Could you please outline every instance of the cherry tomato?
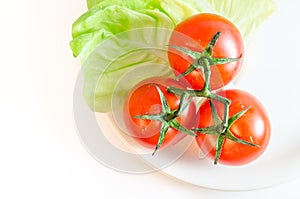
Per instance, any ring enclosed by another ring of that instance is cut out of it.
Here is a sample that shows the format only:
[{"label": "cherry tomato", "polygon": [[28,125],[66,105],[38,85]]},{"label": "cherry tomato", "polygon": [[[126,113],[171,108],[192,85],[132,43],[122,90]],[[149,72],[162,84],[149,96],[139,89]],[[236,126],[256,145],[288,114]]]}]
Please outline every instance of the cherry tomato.
[{"label": "cherry tomato", "polygon": [[[170,86],[175,86],[179,88],[183,87],[176,81],[170,78],[162,77],[153,77],[145,80],[136,85],[129,93],[126,98],[124,108],[124,120],[129,134],[133,137],[140,143],[144,146],[149,148],[153,148],[157,145],[160,133],[162,123],[160,121],[137,118],[133,116],[155,114],[159,114],[162,110],[162,105],[158,91],[155,85],[157,85],[160,89],[164,95],[169,106],[171,110],[177,110],[180,102],[180,97],[173,94],[167,93],[167,88]],[[196,115],[196,108],[195,103],[191,102],[184,110],[176,119],[181,125],[188,129],[192,128],[196,123],[195,119]],[[185,134],[171,127],[170,126],[167,132],[163,143],[160,148],[162,148],[176,143],[186,136]]]},{"label": "cherry tomato", "polygon": [[[239,60],[224,64],[215,65],[211,66],[211,89],[215,90],[224,86],[234,79],[240,70],[242,63],[242,56],[244,52],[244,47],[242,37],[238,29],[227,19],[215,14],[205,13],[201,13],[191,17],[178,24],[171,35],[169,42],[170,46],[178,46],[192,50],[192,51],[201,52],[206,48],[211,40],[217,32],[221,33],[212,51],[212,57],[219,58],[240,58]],[[171,47],[169,47],[168,55],[170,64],[176,76],[177,76],[185,72],[190,65],[194,62],[193,58]],[[188,81],[192,88],[198,90],[202,89],[204,84],[204,78],[200,69],[197,69],[192,72],[183,78]]]},{"label": "cherry tomato", "polygon": [[[260,147],[255,146],[251,146],[235,142],[229,139],[225,138],[222,148],[219,163],[229,165],[244,165],[258,158],[265,150],[268,144],[270,137],[270,129],[271,131],[270,122],[267,113],[263,106],[255,97],[248,93],[240,90],[224,90],[216,93],[231,100],[231,103],[229,107],[229,118],[236,114],[244,109],[249,108],[242,116],[233,123],[229,129],[235,137],[246,141],[250,143],[256,144]],[[200,134],[196,138],[197,143],[203,153],[208,155],[209,158],[214,158],[216,150],[215,144],[216,144],[216,135]],[[198,127],[203,128],[208,127],[213,125],[212,110],[209,101],[207,100],[200,106],[198,114],[199,114]],[[224,105],[216,101],[212,101],[215,106],[219,116],[223,119],[224,109]]]}]

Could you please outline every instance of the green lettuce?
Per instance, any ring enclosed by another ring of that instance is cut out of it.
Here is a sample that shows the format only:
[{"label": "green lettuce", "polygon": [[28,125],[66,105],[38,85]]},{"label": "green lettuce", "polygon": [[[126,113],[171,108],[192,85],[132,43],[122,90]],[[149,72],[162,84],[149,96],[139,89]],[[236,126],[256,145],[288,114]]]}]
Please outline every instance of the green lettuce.
[{"label": "green lettuce", "polygon": [[[138,82],[146,78],[159,75],[166,76],[171,76],[172,72],[169,67],[166,67],[168,63],[166,50],[167,41],[171,32],[169,29],[173,27],[173,23],[164,15],[159,12],[149,11],[144,14],[137,14],[136,18],[130,18],[136,26],[140,23],[144,24],[143,28],[137,28],[119,33],[107,39],[97,46],[90,55],[88,59],[83,63],[82,69],[84,76],[84,82],[83,95],[87,103],[94,111],[101,112],[106,112],[111,111],[111,103],[112,97],[119,99],[123,99],[127,91]],[[126,75],[126,84],[120,84],[119,81],[123,79]],[[150,27],[146,27],[145,21]],[[160,28],[161,26],[165,27],[168,29]],[[140,71],[141,67],[145,70]],[[121,86],[122,90],[119,89]],[[162,19],[158,21],[157,19]]]},{"label": "green lettuce", "polygon": [[243,37],[245,43],[251,42],[251,37],[263,22],[275,11],[277,6],[273,0],[206,0],[202,1],[198,0],[181,0],[192,5],[197,10],[202,10],[205,8],[205,12],[215,13],[221,15],[225,17],[231,21],[237,26],[241,33]]},{"label": "green lettuce", "polygon": [[[74,57],[80,56],[82,63],[87,59],[90,54],[96,47],[99,44],[113,35],[132,29],[152,26],[153,27],[161,27],[173,29],[178,23],[190,16],[199,12],[187,4],[179,0],[112,0],[99,0],[95,1],[88,1],[89,10],[77,19],[74,23],[72,29],[72,35],[73,39],[70,44]],[[172,21],[172,26],[161,26],[159,24],[168,23]],[[158,13],[159,16],[147,16],[151,12]],[[152,18],[155,22],[148,20]],[[141,19],[140,21],[135,19]]]},{"label": "green lettuce", "polygon": [[275,3],[271,0],[190,0],[87,0],[87,4],[89,9],[74,22],[72,28],[72,39],[70,42],[70,46],[75,57],[80,57],[84,79],[83,95],[87,103],[93,111],[100,112],[107,112],[112,110],[112,99],[116,100],[123,99],[128,90],[139,81],[147,77],[156,76],[172,76],[172,71],[168,66],[167,51],[166,47],[169,36],[175,26],[183,20],[197,13],[204,12],[216,13],[222,15],[232,21],[240,30],[245,41],[250,41],[251,35],[269,15],[273,13],[275,9]]}]

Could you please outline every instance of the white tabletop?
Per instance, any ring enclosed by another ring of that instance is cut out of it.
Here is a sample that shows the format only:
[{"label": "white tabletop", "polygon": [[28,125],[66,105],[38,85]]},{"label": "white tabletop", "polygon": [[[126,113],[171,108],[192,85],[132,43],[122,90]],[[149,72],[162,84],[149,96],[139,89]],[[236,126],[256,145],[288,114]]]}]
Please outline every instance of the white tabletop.
[{"label": "white tabletop", "polygon": [[[2,1],[0,6],[1,26],[0,36],[1,40],[0,46],[1,56],[0,101],[1,118],[0,133],[0,198],[28,198],[33,199],[44,198],[70,198],[74,199],[89,198],[160,198],[164,197],[173,198],[230,198],[234,197],[251,198],[281,197],[290,198],[297,198],[300,194],[298,190],[300,183],[299,177],[271,188],[241,192],[228,192],[207,189],[189,184],[168,176],[159,172],[141,175],[135,175],[118,172],[110,169],[96,161],[83,147],[77,134],[73,116],[73,94],[74,86],[80,67],[79,59],[74,59],[68,45],[71,38],[71,25],[78,16],[86,10],[85,0],[53,0],[49,1],[33,0],[17,1]],[[299,19],[300,11],[285,23],[295,23],[295,28],[298,24],[295,19]],[[278,1],[280,5],[291,4],[289,0],[282,3]]]}]

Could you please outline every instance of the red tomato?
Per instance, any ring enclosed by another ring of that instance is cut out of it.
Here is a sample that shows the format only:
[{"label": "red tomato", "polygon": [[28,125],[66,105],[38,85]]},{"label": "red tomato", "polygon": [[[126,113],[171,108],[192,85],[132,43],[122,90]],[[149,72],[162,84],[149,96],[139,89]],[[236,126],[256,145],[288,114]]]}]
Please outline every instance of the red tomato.
[{"label": "red tomato", "polygon": [[[218,94],[231,100],[231,104],[229,108],[229,117],[231,117],[244,109],[251,107],[248,111],[232,124],[232,125],[229,129],[235,137],[260,146],[260,147],[246,145],[238,143],[226,138],[223,145],[219,162],[220,163],[228,165],[241,165],[249,163],[259,157],[265,150],[268,144],[270,136],[270,122],[266,112],[263,106],[255,97],[248,93],[240,90],[228,90],[224,91],[219,91]],[[215,154],[216,135],[211,135],[199,134],[196,138],[197,143],[204,154],[208,154],[208,157],[214,158]],[[213,125],[211,109],[207,99],[201,106],[198,113],[199,113],[198,127],[203,128],[208,127]],[[224,107],[220,102],[213,101],[219,116],[223,119]]]},{"label": "red tomato", "polygon": [[[135,118],[132,116],[146,115],[153,114],[157,114],[161,113],[162,109],[160,97],[157,89],[153,84],[157,85],[163,93],[169,106],[171,110],[177,110],[180,102],[180,97],[173,94],[167,93],[167,87],[172,86],[183,88],[178,82],[170,78],[162,77],[155,77],[144,80],[134,87],[128,95],[125,102],[124,109],[124,120],[129,134],[133,137],[140,143],[145,146],[149,148],[153,148],[157,145],[160,133],[161,123],[160,121],[151,120],[145,119]],[[196,123],[195,119],[196,113],[196,108],[194,103],[192,101],[186,108],[177,118],[177,121],[183,126],[189,129],[193,127]],[[169,127],[162,145],[160,148],[176,143],[185,137],[185,134],[173,128]]]},{"label": "red tomato", "polygon": [[[221,33],[212,51],[212,57],[219,58],[237,58],[241,57],[238,61],[230,62],[230,63],[211,66],[211,89],[214,90],[222,87],[230,82],[238,73],[242,64],[242,58],[241,56],[244,52],[244,47],[242,37],[238,29],[228,20],[218,15],[205,13],[192,16],[177,25],[170,38],[169,44],[189,49],[198,52],[202,52],[217,32]],[[195,61],[189,56],[171,47],[169,47],[168,55],[170,64],[176,76],[181,74],[186,71],[188,67]],[[203,88],[204,80],[201,70],[197,69],[184,77],[189,83],[188,88],[190,86],[194,89],[199,90]]]}]

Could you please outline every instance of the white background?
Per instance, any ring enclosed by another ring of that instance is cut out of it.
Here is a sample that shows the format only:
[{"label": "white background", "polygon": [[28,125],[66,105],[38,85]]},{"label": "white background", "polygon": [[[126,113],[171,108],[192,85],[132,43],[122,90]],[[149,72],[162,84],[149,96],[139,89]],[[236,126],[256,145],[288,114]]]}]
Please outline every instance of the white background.
[{"label": "white background", "polygon": [[[230,198],[235,197],[254,198],[276,197],[295,198],[300,195],[297,189],[300,184],[300,178],[280,185],[266,189],[243,192],[225,192],[206,189],[188,184],[159,173],[153,173],[145,175],[132,175],[116,172],[100,164],[89,155],[80,142],[76,130],[73,119],[72,101],[74,85],[80,66],[79,60],[73,58],[69,45],[71,37],[71,25],[86,9],[85,0],[18,0],[14,1],[0,1],[0,15],[1,19],[0,34],[1,77],[0,82],[0,117],[0,198],[6,199],[11,198],[70,198],[74,199],[85,198],[160,198],[164,197],[173,198]],[[283,23],[291,24],[290,28],[298,26],[297,18],[300,12],[290,15],[289,21],[278,21],[278,31],[282,32],[281,36],[284,37],[284,30],[280,29]],[[282,1],[281,6],[291,1]]]}]

